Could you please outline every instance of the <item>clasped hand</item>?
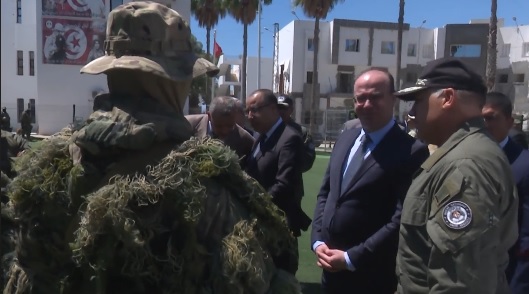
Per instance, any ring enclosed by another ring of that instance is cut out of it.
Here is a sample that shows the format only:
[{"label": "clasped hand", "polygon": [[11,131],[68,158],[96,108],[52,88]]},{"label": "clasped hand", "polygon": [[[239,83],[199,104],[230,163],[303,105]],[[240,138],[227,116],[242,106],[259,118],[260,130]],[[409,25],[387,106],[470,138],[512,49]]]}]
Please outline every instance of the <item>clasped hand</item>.
[{"label": "clasped hand", "polygon": [[331,272],[336,272],[347,269],[347,266],[345,258],[344,251],[339,250],[335,249],[329,249],[326,244],[321,244],[316,248],[315,253],[317,257],[317,265],[324,270]]}]

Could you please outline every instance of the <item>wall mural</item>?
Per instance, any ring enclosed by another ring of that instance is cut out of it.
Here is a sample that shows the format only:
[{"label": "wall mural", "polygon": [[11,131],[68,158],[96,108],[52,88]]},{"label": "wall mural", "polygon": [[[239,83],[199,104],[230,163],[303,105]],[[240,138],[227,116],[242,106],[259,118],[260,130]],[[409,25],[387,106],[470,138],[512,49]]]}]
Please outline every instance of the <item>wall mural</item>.
[{"label": "wall mural", "polygon": [[42,21],[43,63],[48,64],[57,64],[84,65],[97,58],[104,55],[104,40],[106,25],[106,17],[105,8],[108,0],[42,0]]}]

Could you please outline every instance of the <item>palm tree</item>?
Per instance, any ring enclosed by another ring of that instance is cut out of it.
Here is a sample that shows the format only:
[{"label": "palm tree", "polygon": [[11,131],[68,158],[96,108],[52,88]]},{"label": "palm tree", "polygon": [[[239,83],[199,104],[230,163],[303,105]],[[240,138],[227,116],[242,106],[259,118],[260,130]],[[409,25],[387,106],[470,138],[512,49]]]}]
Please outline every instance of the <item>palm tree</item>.
[{"label": "palm tree", "polygon": [[252,24],[255,21],[259,5],[259,1],[263,1],[262,4],[267,5],[271,4],[273,0],[225,0],[227,8],[236,21],[243,24],[243,54],[241,76],[241,99],[244,107],[246,100],[246,84],[247,50],[247,43],[248,39],[247,34],[248,25]]},{"label": "palm tree", "polygon": [[[404,24],[405,0],[399,0],[399,6],[398,29],[398,36],[397,55],[397,59],[396,82],[396,90],[400,90],[401,82],[400,73],[401,75],[401,70],[402,64],[401,66],[402,52],[402,40],[403,30]],[[400,108],[400,100],[396,98],[396,102],[394,106],[394,114],[399,118]],[[420,44],[416,45],[420,47]]]},{"label": "palm tree", "polygon": [[[218,24],[219,20],[225,17],[226,13],[226,9],[224,5],[224,1],[220,0],[191,0],[191,10],[197,20],[200,27],[206,28],[206,46],[207,58],[210,59],[210,37],[211,29]],[[206,94],[207,99],[211,97],[207,93],[209,90],[208,83],[209,79],[206,79]]]},{"label": "palm tree", "polygon": [[307,16],[315,19],[313,42],[313,68],[312,89],[310,113],[310,133],[315,135],[317,128],[315,118],[317,112],[319,108],[319,97],[318,68],[319,37],[319,21],[327,16],[328,12],[332,10],[336,4],[343,2],[345,0],[295,0],[295,6],[301,6],[304,12]]},{"label": "palm tree", "polygon": [[494,90],[496,74],[497,50],[497,0],[491,0],[491,14],[489,26],[489,34],[487,55],[486,74],[486,80],[487,88],[489,92]]},{"label": "palm tree", "polygon": [[208,57],[210,54],[210,35],[211,29],[217,25],[220,19],[224,18],[226,15],[226,9],[224,5],[224,1],[220,0],[191,0],[191,10],[197,20],[200,27],[206,28],[206,44],[207,48],[206,50]]}]

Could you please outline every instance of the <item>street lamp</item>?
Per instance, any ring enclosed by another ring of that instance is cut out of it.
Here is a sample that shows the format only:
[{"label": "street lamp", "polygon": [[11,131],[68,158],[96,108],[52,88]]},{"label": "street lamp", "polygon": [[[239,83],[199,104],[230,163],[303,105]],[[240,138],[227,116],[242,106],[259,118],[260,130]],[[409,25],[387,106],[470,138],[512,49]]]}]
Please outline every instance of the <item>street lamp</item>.
[{"label": "street lamp", "polygon": [[423,25],[427,22],[424,19],[419,27],[419,31],[418,42],[417,47],[418,45],[417,54],[417,65],[419,64],[420,48],[422,47],[421,42],[421,33]]},{"label": "street lamp", "polygon": [[294,10],[291,11],[291,12],[299,21],[300,19],[297,15],[296,11]]},{"label": "street lamp", "polygon": [[261,77],[261,25],[262,11],[261,0],[258,0],[258,55],[257,74],[257,89],[260,89]]}]

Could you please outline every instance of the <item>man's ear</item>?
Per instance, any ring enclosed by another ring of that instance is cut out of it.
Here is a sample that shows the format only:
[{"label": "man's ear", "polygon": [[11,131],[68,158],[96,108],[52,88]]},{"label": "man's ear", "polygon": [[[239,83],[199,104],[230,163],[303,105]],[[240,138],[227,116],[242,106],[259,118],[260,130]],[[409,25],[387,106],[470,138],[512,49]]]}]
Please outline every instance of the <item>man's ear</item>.
[{"label": "man's ear", "polygon": [[443,99],[442,106],[442,108],[453,108],[456,102],[456,90],[455,90],[452,88],[446,88],[448,89],[444,89],[441,95],[443,97],[439,97],[439,99]]}]

